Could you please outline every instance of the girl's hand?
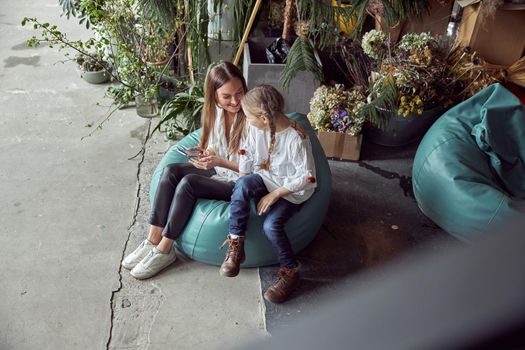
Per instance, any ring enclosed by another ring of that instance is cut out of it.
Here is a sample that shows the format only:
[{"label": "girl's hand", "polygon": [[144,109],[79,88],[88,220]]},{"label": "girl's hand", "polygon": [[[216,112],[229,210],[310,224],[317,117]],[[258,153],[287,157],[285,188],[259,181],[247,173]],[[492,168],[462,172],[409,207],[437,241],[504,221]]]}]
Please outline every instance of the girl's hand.
[{"label": "girl's hand", "polygon": [[280,195],[276,192],[278,191],[273,191],[271,192],[260,199],[257,205],[257,211],[258,215],[261,215],[267,212],[270,208],[280,197]]}]

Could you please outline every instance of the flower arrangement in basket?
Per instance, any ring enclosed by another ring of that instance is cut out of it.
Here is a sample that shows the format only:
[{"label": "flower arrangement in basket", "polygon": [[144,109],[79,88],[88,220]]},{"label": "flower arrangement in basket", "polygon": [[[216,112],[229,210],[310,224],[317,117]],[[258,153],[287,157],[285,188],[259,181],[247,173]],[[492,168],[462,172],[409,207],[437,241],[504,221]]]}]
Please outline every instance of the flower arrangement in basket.
[{"label": "flower arrangement in basket", "polygon": [[[398,44],[392,46],[385,33],[375,30],[371,30],[364,35],[360,46],[354,42],[343,47],[342,53],[350,75],[353,80],[367,91],[366,105],[361,108],[358,114],[362,115],[366,120],[381,128],[386,125],[390,116],[395,115],[406,117],[417,116],[428,110],[438,107],[446,107],[454,103],[454,98],[457,94],[457,81],[448,68],[445,50],[439,46],[438,41],[428,33],[409,33],[404,35]],[[359,70],[354,66],[360,65]]]},{"label": "flower arrangement in basket", "polygon": [[327,157],[334,157],[344,159],[355,160],[359,159],[360,150],[362,138],[362,130],[365,120],[364,116],[360,115],[358,111],[367,101],[362,89],[358,88],[347,91],[343,85],[339,85],[331,86],[322,85],[315,91],[310,103],[310,111],[307,118],[318,131],[318,137]]}]

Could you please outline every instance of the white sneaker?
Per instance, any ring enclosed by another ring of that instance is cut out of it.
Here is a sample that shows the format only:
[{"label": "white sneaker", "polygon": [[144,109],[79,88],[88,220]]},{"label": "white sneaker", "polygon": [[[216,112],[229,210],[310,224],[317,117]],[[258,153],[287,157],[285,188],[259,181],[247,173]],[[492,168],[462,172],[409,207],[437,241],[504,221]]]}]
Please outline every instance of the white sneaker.
[{"label": "white sneaker", "polygon": [[130,270],[134,268],[142,259],[147,256],[147,255],[155,246],[146,239],[131,253],[125,257],[121,264],[125,268]]},{"label": "white sneaker", "polygon": [[131,271],[131,275],[137,279],[146,279],[152,277],[171,264],[176,260],[176,256],[173,247],[170,252],[166,254],[160,252],[157,248],[153,248],[146,257],[137,264]]}]

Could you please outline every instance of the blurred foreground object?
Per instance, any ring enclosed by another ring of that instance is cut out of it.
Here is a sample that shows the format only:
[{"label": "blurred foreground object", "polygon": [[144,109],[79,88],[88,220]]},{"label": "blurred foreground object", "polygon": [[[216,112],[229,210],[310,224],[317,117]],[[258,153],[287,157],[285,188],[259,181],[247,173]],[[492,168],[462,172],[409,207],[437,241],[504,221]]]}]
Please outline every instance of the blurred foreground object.
[{"label": "blurred foreground object", "polygon": [[313,314],[304,314],[305,318],[296,324],[273,333],[272,338],[267,341],[239,348],[252,350],[275,349],[300,350],[316,349],[359,349],[419,350],[424,349],[522,349],[525,345],[525,275],[522,270],[525,265],[525,236],[523,232],[523,221],[513,225],[498,227],[489,235],[468,245],[444,243],[405,258],[382,269],[349,280],[334,293],[326,294],[326,301]]}]

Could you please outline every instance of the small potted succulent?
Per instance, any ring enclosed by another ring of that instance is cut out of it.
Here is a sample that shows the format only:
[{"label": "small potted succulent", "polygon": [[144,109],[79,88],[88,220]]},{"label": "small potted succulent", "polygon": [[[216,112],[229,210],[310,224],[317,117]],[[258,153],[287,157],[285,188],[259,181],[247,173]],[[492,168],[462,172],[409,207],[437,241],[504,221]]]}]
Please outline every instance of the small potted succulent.
[{"label": "small potted succulent", "polygon": [[108,65],[99,55],[93,54],[95,55],[78,54],[75,59],[75,60],[78,65],[78,71],[80,75],[83,79],[89,83],[94,84],[99,84],[104,83],[108,81],[110,77]]}]

